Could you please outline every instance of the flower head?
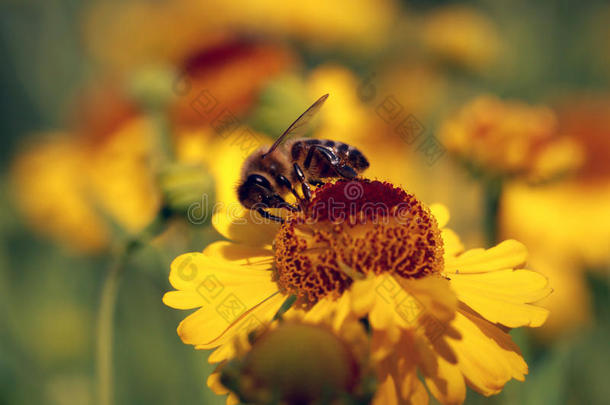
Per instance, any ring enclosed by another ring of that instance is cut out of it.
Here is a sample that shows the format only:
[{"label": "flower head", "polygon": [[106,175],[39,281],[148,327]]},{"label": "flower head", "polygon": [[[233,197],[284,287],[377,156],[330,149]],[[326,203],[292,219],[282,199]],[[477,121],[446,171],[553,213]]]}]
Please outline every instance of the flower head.
[{"label": "flower head", "polygon": [[458,237],[445,226],[449,218],[447,210],[441,206],[427,207],[414,196],[390,184],[376,181],[357,180],[326,185],[316,191],[311,202],[302,212],[290,214],[283,225],[262,223],[259,217],[235,217],[219,211],[213,222],[221,233],[251,243],[216,242],[202,252],[179,256],[172,265],[170,281],[176,289],[163,296],[167,305],[180,309],[200,308],[180,324],[178,332],[184,342],[202,349],[219,348],[209,359],[213,362],[225,361],[237,355],[231,341],[271,321],[288,297],[297,296],[296,305],[288,311],[303,311],[305,320],[312,322],[330,318],[335,329],[351,318],[364,319],[370,326],[371,352],[380,386],[376,397],[380,404],[396,399],[427,400],[426,390],[416,374],[421,371],[430,392],[443,403],[461,403],[465,396],[465,382],[486,395],[496,394],[511,377],[522,380],[528,369],[518,349],[501,327],[540,326],[546,318],[547,311],[530,304],[549,294],[546,279],[533,271],[522,269],[528,256],[523,245],[515,241],[507,241],[489,250],[477,249],[464,252]]},{"label": "flower head", "polygon": [[25,148],[16,158],[11,169],[16,199],[23,214],[33,228],[77,251],[97,252],[109,247],[114,226],[122,229],[129,234],[135,234],[143,229],[153,220],[160,205],[160,201],[150,160],[152,146],[146,137],[153,129],[151,122],[143,117],[124,122],[117,131],[99,137],[100,133],[91,132],[92,138],[82,139],[66,133],[51,133]]},{"label": "flower head", "polygon": [[419,278],[438,273],[442,269],[443,259],[442,241],[436,220],[429,210],[412,195],[387,183],[369,182],[340,181],[319,189],[307,210],[293,214],[279,231],[275,239],[275,277],[281,292],[297,295],[304,305],[312,305],[325,297],[338,297],[352,284],[353,280],[364,277],[368,274],[382,274],[387,273],[410,279]]},{"label": "flower head", "polygon": [[608,158],[610,151],[610,98],[605,97],[573,94],[556,108],[562,132],[569,134],[583,147],[585,158],[577,173],[554,183],[536,187],[518,183],[511,184],[507,187],[501,202],[501,228],[503,236],[519,238],[530,247],[532,261],[543,274],[548,275],[556,292],[539,304],[551,310],[551,316],[542,329],[536,332],[546,338],[554,338],[563,333],[581,333],[583,328],[591,319],[590,293],[583,270],[606,271],[610,262],[608,247],[610,240],[610,211],[607,206],[610,199],[610,166]]},{"label": "flower head", "polygon": [[340,329],[334,329],[329,318],[318,322],[304,321],[304,313],[294,310],[280,321],[275,322],[250,334],[247,339],[241,338],[235,339],[236,355],[231,360],[220,365],[208,381],[211,388],[220,395],[230,391],[229,402],[236,397],[247,403],[272,403],[274,399],[292,404],[311,403],[324,398],[329,400],[347,396],[357,400],[372,396],[367,383],[372,375],[367,363],[368,353],[368,339],[363,326],[354,317],[343,323]]},{"label": "flower head", "polygon": [[540,181],[547,180],[575,169],[581,164],[582,152],[576,143],[570,139],[559,135],[556,116],[548,107],[532,106],[517,102],[506,102],[492,97],[482,96],[463,107],[457,114],[446,121],[440,131],[441,139],[448,150],[476,172],[485,172],[492,176],[520,177],[532,181]]}]

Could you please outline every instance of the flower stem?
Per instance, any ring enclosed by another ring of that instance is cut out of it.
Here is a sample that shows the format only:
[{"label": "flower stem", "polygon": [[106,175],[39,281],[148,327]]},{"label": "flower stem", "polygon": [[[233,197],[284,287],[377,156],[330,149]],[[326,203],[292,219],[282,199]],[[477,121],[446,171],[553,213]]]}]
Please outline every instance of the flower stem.
[{"label": "flower stem", "polygon": [[486,242],[489,247],[493,246],[498,243],[499,235],[499,217],[500,203],[503,187],[503,182],[499,179],[490,179],[483,182],[484,225],[483,223]]},{"label": "flower stem", "polygon": [[110,405],[113,403],[114,393],[113,381],[112,377],[113,371],[113,342],[114,318],[117,296],[119,279],[122,273],[128,254],[128,249],[122,249],[113,259],[106,274],[102,290],[97,322],[97,335],[98,333],[96,359],[97,357],[97,367],[98,391],[99,405]]},{"label": "flower stem", "polygon": [[109,266],[103,284],[97,318],[97,345],[96,350],[98,405],[112,405],[114,401],[113,362],[114,317],[117,299],[119,282],[122,273],[131,254],[151,240],[165,229],[166,221],[169,217],[169,212],[162,208],[155,219],[138,236],[124,242],[123,246],[115,253]]}]

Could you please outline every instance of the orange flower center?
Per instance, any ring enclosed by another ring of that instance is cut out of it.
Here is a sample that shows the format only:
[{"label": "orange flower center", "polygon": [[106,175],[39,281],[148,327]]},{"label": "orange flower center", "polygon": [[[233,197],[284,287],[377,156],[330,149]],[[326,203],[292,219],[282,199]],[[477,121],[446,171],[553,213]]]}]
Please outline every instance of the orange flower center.
[{"label": "orange flower center", "polygon": [[438,225],[430,210],[412,195],[390,184],[377,181],[358,180],[354,181],[341,181],[319,188],[305,210],[291,215],[281,227],[275,239],[275,279],[283,293],[296,295],[300,306],[310,307],[324,297],[338,298],[351,284],[353,280],[368,274],[392,273],[407,278],[418,278],[439,272],[443,264],[443,246]]}]

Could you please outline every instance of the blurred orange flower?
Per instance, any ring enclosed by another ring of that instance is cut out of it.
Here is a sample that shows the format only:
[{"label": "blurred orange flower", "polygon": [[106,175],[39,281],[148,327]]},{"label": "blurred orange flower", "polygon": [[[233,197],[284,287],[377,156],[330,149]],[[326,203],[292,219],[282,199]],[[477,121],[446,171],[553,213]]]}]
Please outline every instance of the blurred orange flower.
[{"label": "blurred orange flower", "polygon": [[610,211],[608,207],[610,199],[610,108],[610,99],[576,100],[558,109],[562,132],[569,133],[581,145],[585,152],[585,158],[582,167],[575,176],[560,182],[543,187],[529,187],[519,184],[509,188],[504,203],[504,225],[507,232],[528,241],[543,251],[575,259],[593,268],[606,265],[610,257],[608,250],[610,243]]},{"label": "blurred orange flower", "polygon": [[[552,315],[547,326],[543,327],[542,333],[552,336],[580,326],[589,319],[589,297],[582,271],[586,269],[599,270],[608,269],[610,237],[610,166],[608,158],[610,154],[610,97],[587,98],[575,97],[557,108],[561,131],[570,134],[582,147],[585,152],[585,159],[579,173],[568,179],[540,187],[533,187],[518,183],[508,185],[501,203],[501,224],[503,237],[516,237],[528,244],[534,260],[540,264],[540,270],[548,276],[556,293],[541,304],[551,310]],[[564,307],[569,301],[569,308]]]},{"label": "blurred orange flower", "polygon": [[21,152],[13,163],[11,174],[18,206],[31,227],[52,238],[58,239],[78,250],[93,251],[101,249],[108,241],[108,234],[101,220],[82,191],[83,187],[81,176],[85,159],[78,147],[66,133],[46,133],[45,137]]},{"label": "blurred orange flower", "polygon": [[[217,36],[207,47],[191,43],[182,49],[184,54],[175,56],[176,69],[183,73],[171,84],[171,76],[155,74],[134,84],[129,76],[111,72],[78,96],[69,113],[69,127],[59,140],[51,139],[17,156],[14,172],[18,201],[35,228],[60,239],[77,250],[94,251],[107,247],[111,237],[110,233],[118,228],[129,233],[137,233],[155,218],[162,204],[176,202],[184,209],[188,198],[201,195],[185,191],[184,180],[195,180],[198,186],[210,187],[204,168],[214,150],[214,145],[225,141],[223,119],[230,117],[236,124],[253,105],[259,92],[270,78],[294,65],[293,55],[283,47],[250,41],[241,41],[228,36]],[[56,215],[53,224],[43,218],[50,212],[64,212],[77,203],[80,209],[74,209],[72,215]],[[187,163],[189,170],[168,166],[174,159]],[[45,169],[45,164],[53,166],[55,160],[62,160],[55,168]],[[212,101],[213,112],[202,103]],[[198,145],[186,153],[184,147]],[[175,177],[181,173],[185,174],[179,180]],[[142,77],[142,70],[133,72]],[[47,181],[55,187],[50,190]]]},{"label": "blurred orange flower", "polygon": [[198,126],[204,124],[211,124],[223,113],[229,117],[240,117],[251,108],[258,94],[271,78],[284,72],[295,65],[295,56],[285,48],[273,45],[242,40],[231,40],[214,45],[216,46],[201,49],[189,55],[178,67],[180,72],[174,87],[178,96],[173,98],[169,108],[172,123],[176,126]]},{"label": "blurred orange flower", "polygon": [[482,96],[465,105],[457,114],[444,121],[439,133],[441,140],[447,149],[464,163],[476,172],[480,171],[487,176],[501,176],[525,178],[530,181],[544,181],[576,169],[582,161],[582,153],[578,145],[570,137],[560,136],[556,117],[550,108],[539,106],[532,106],[514,101],[502,101],[492,96]]}]

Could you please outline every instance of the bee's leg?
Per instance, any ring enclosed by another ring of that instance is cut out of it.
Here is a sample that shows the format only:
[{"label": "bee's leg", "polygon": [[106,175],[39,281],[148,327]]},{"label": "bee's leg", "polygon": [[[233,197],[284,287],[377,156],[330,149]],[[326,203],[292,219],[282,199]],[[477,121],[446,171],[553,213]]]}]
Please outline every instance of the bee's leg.
[{"label": "bee's leg", "polygon": [[292,212],[297,212],[301,210],[300,206],[296,206],[284,201],[283,203],[279,204],[277,208],[283,208],[288,210]]},{"label": "bee's leg", "polygon": [[310,200],[311,198],[311,188],[309,184],[307,183],[303,172],[298,163],[294,163],[293,167],[297,178],[301,184],[302,188],[303,195],[304,195],[306,200]]},{"label": "bee's leg", "polygon": [[306,168],[308,168],[313,156],[312,150],[317,150],[321,153],[319,154],[326,159],[331,167],[335,170],[337,174],[345,178],[350,179],[357,177],[357,172],[351,167],[347,165],[342,164],[339,158],[331,148],[321,145],[313,145],[310,149],[310,151],[306,159],[305,164]]},{"label": "bee's leg", "polygon": [[262,208],[257,208],[257,211],[263,218],[272,220],[273,221],[280,223],[284,223],[285,222],[284,219],[281,218],[270,213],[266,211]]},{"label": "bee's leg", "polygon": [[310,148],[304,162],[304,168],[308,170],[313,160],[314,152],[319,150],[320,154],[334,167],[341,161],[331,148],[324,146],[325,145],[314,144]]},{"label": "bee's leg", "polygon": [[316,187],[320,187],[324,185],[325,185],[325,183],[319,180],[315,179],[312,179],[308,180],[308,183]]},{"label": "bee's leg", "polygon": [[295,206],[287,202],[283,199],[281,195],[277,194],[274,194],[264,199],[264,203],[266,207],[271,208],[281,208],[286,209],[292,212],[296,212],[300,210],[300,207]]},{"label": "bee's leg", "polygon": [[[278,175],[276,179],[277,182],[282,186],[289,189],[294,196],[295,196],[300,203],[301,200],[301,196],[299,195],[294,187],[288,178],[287,178],[283,175]],[[294,208],[298,209],[296,210],[300,210],[300,206],[298,206]]]},{"label": "bee's leg", "polygon": [[335,171],[340,175],[345,178],[349,179],[353,179],[357,177],[358,173],[351,167],[347,165],[336,165],[338,166],[334,166]]}]

